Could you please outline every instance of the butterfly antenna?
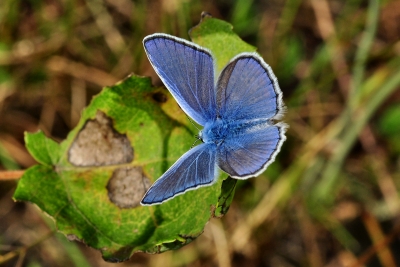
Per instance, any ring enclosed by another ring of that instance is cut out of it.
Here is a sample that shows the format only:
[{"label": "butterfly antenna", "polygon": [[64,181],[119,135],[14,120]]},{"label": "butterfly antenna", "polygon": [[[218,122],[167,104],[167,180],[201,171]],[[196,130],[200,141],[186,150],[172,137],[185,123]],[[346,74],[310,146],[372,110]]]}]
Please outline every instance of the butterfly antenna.
[{"label": "butterfly antenna", "polygon": [[[187,115],[186,115],[188,119],[196,129],[200,132],[200,130],[191,118]],[[197,133],[195,136],[196,139],[194,143],[192,144],[191,148],[193,148],[198,141],[202,139],[200,137]]]},{"label": "butterfly antenna", "polygon": [[196,140],[195,141],[190,148],[193,148],[195,145],[199,140],[198,135],[196,135]]},{"label": "butterfly antenna", "polygon": [[200,130],[191,118],[187,115],[186,115],[188,119],[197,130],[200,131]]}]

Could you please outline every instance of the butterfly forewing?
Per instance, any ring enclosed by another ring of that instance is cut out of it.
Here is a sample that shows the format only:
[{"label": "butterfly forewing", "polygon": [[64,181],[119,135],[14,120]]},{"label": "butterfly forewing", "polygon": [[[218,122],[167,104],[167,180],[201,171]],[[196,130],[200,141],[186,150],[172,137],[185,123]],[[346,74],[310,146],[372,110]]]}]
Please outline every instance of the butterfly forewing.
[{"label": "butterfly forewing", "polygon": [[202,144],[193,148],[186,153],[163,174],[150,188],[146,193],[141,202],[142,205],[149,205],[160,204],[188,190],[191,190],[206,185],[212,184],[215,180],[216,154],[216,150],[214,145],[206,144]]},{"label": "butterfly forewing", "polygon": [[208,121],[215,117],[216,111],[214,81],[214,68],[211,53],[207,50],[185,40],[168,35],[162,34],[154,34],[145,38],[143,42],[147,55],[156,72],[184,111],[189,116],[199,124],[203,125]]}]

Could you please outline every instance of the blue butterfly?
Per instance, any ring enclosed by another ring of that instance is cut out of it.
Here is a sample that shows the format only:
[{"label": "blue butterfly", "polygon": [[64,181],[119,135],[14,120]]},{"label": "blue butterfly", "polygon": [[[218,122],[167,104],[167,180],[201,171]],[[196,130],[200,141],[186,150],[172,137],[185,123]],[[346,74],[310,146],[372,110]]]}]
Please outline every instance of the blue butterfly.
[{"label": "blue butterfly", "polygon": [[218,170],[221,169],[232,177],[238,179],[246,179],[261,174],[274,160],[286,138],[285,133],[287,125],[283,123],[273,124],[273,120],[281,118],[284,110],[281,91],[276,78],[271,69],[257,53],[242,53],[233,58],[224,68],[216,81],[215,78],[215,63],[210,51],[193,43],[180,38],[165,34],[157,33],[144,38],[143,43],[149,60],[158,75],[185,113],[204,128],[199,133],[199,137],[203,143],[192,148],[181,157],[150,187],[141,201],[141,205],[153,205],[162,203],[188,191],[213,184],[218,176]]}]

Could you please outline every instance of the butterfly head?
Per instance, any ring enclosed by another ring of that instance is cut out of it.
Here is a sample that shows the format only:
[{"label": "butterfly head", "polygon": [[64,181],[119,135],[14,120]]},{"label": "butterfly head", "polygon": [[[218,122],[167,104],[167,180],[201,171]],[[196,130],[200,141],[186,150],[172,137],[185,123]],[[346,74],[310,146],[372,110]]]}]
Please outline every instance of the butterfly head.
[{"label": "butterfly head", "polygon": [[217,119],[211,122],[206,123],[203,130],[199,132],[199,138],[205,143],[213,143],[217,145],[218,145],[222,144],[226,137],[229,132],[229,125],[222,120],[218,118]]}]

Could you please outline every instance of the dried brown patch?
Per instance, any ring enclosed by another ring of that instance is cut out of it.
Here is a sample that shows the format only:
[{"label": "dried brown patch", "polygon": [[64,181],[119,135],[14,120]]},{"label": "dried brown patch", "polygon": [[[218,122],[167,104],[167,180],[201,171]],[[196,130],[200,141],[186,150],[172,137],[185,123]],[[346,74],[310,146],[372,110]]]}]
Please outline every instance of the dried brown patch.
[{"label": "dried brown patch", "polygon": [[113,128],[112,121],[105,113],[98,111],[94,120],[88,120],[73,142],[69,150],[68,158],[71,163],[76,166],[101,166],[128,163],[132,161],[134,156],[133,149],[127,136],[119,133]]},{"label": "dried brown patch", "polygon": [[123,168],[119,168],[114,171],[112,176],[107,185],[108,194],[110,201],[116,205],[121,208],[133,208],[140,205],[140,202],[145,193],[150,186],[150,181],[143,173],[142,168],[138,167],[125,167]]}]

